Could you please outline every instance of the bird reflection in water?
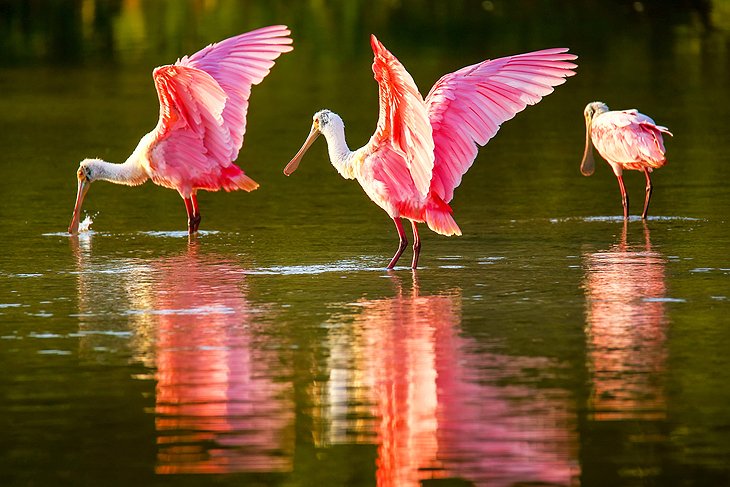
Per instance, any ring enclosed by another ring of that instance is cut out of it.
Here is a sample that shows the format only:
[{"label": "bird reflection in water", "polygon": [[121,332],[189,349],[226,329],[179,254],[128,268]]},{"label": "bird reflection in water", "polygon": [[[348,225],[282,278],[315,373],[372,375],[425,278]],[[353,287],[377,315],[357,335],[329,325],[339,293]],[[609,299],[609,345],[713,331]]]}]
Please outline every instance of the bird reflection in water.
[{"label": "bird reflection in water", "polygon": [[591,375],[592,389],[589,400],[589,417],[596,421],[619,420],[654,420],[666,418],[666,405],[663,379],[666,366],[666,323],[665,308],[666,302],[665,259],[662,254],[652,249],[648,225],[643,221],[643,244],[630,246],[627,242],[627,223],[624,222],[620,242],[608,250],[583,255],[586,275],[584,285],[587,302],[587,342],[589,370]]},{"label": "bird reflection in water", "polygon": [[[275,379],[282,367],[274,350],[267,350],[263,343],[267,338],[256,329],[256,312],[247,301],[244,270],[225,256],[200,254],[194,239],[183,254],[155,259],[122,259],[110,264],[108,260],[94,263],[88,249],[79,248],[77,254],[81,266],[79,294],[95,289],[97,293],[108,292],[102,280],[123,284],[125,292],[117,293],[117,310],[127,316],[126,326],[133,331],[131,339],[136,358],[155,370],[156,385],[154,410],[158,449],[156,472],[161,474],[254,472],[291,472],[294,446],[294,409],[290,384]],[[81,295],[82,313],[91,318],[95,311],[88,306],[95,301]],[[91,286],[81,282],[90,278],[96,281]]]},{"label": "bird reflection in water", "polygon": [[396,275],[391,276],[396,288],[395,297],[379,299],[362,299],[352,304],[353,310],[331,318],[329,379],[321,392],[321,443],[377,443],[376,479],[379,486],[400,486],[417,485],[429,479],[457,478],[478,484],[509,486],[524,482],[557,485],[576,485],[579,475],[575,410],[569,391],[555,388],[540,388],[533,384],[545,379],[545,369],[555,370],[556,364],[550,358],[509,356],[490,352],[474,340],[463,335],[461,328],[461,290],[457,288],[431,295],[421,295],[415,271],[411,293],[404,292],[401,280]]}]

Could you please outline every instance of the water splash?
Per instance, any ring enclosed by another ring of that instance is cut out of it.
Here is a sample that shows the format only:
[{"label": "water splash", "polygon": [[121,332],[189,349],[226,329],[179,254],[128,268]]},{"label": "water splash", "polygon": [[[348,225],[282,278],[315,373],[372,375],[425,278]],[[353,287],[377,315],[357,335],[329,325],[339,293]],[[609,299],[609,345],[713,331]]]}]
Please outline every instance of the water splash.
[{"label": "water splash", "polygon": [[90,215],[86,215],[86,217],[79,224],[78,232],[79,234],[84,233],[91,231],[91,225],[93,224],[93,220],[91,216]]},{"label": "water splash", "polygon": [[87,214],[83,220],[79,224],[78,232],[72,235],[66,231],[56,232],[43,233],[42,236],[50,236],[54,237],[58,236],[69,237],[75,236],[76,237],[82,237],[86,235],[91,235],[95,233],[91,228],[92,223],[93,225],[93,218],[97,217],[97,212],[93,216]]}]

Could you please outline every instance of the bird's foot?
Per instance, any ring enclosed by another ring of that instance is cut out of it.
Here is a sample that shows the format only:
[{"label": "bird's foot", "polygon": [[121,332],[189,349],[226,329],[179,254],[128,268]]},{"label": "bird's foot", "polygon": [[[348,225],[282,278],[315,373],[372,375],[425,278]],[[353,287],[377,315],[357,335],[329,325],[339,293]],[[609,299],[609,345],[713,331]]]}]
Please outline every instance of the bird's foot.
[{"label": "bird's foot", "polygon": [[198,214],[188,220],[188,228],[189,234],[192,234],[198,232],[199,225],[201,221],[201,216]]}]

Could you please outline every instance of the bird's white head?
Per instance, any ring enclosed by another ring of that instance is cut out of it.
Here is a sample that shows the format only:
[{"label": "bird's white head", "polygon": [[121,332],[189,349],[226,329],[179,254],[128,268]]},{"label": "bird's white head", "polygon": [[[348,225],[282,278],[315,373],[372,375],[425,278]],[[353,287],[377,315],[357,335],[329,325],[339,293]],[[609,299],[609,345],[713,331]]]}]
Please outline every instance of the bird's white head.
[{"label": "bird's white head", "polygon": [[67,231],[72,235],[78,233],[80,218],[80,213],[85,196],[89,188],[91,183],[99,177],[98,171],[99,163],[99,159],[84,159],[80,164],[77,173],[78,186],[77,189],[77,195],[71,222]]},{"label": "bird's white head", "polygon": [[337,114],[327,109],[324,109],[317,112],[313,115],[313,120],[310,132],[301,148],[285,168],[284,173],[288,176],[292,174],[297,168],[307,150],[308,150],[321,133],[329,140],[344,136],[344,123],[341,117]]},{"label": "bird's white head", "polygon": [[83,179],[88,180],[89,183],[99,179],[101,167],[100,163],[104,162],[99,159],[88,158],[81,161],[77,173],[77,179]]},{"label": "bird's white head", "polygon": [[595,117],[610,110],[604,102],[595,101],[587,104],[584,110],[584,116],[586,127],[586,139],[584,153],[580,168],[581,172],[584,176],[588,176],[592,175],[595,169],[595,164],[593,152],[592,135],[592,124]]},{"label": "bird's white head", "polygon": [[341,117],[337,114],[327,109],[323,109],[313,115],[313,125],[316,126],[321,133],[326,136],[330,133],[333,134],[340,131],[344,131],[344,123]]},{"label": "bird's white head", "polygon": [[587,104],[584,110],[584,116],[587,121],[592,119],[596,116],[609,111],[608,107],[605,103],[598,101]]}]

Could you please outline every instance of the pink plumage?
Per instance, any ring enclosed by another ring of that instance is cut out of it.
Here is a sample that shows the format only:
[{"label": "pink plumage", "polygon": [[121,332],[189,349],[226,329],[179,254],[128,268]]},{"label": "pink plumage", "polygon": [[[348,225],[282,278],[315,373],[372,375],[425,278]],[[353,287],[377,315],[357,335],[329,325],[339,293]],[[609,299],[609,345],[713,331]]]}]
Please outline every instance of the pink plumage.
[{"label": "pink plumage", "polygon": [[215,190],[255,189],[259,186],[232,162],[238,157],[246,127],[246,117],[252,85],[260,83],[267,74],[280,54],[291,50],[289,32],[284,26],[271,26],[240,35],[209,46],[190,56],[185,56],[173,65],[156,68],[153,75],[160,102],[160,120],[154,132],[155,137],[150,147],[150,165],[155,183],[178,190],[185,199],[196,189]]},{"label": "pink plumage", "polygon": [[471,166],[477,155],[477,145],[485,145],[497,132],[501,124],[529,105],[537,103],[573,73],[574,64],[568,63],[576,57],[566,53],[567,49],[551,49],[482,62],[445,75],[433,87],[424,101],[412,78],[401,64],[373,35],[371,41],[374,54],[373,72],[379,85],[380,115],[376,132],[365,149],[369,157],[363,165],[373,164],[371,184],[378,189],[367,191],[373,200],[387,211],[392,218],[403,217],[427,224],[431,230],[444,235],[460,235],[461,231],[453,218],[449,203],[463,175]]},{"label": "pink plumage", "polygon": [[646,194],[642,218],[646,219],[653,186],[650,177],[652,170],[666,165],[665,147],[662,134],[673,135],[667,128],[656,124],[651,118],[635,110],[610,111],[603,102],[592,102],[587,105],[584,111],[586,126],[586,145],[583,159],[581,163],[581,172],[588,177],[594,172],[593,145],[612,168],[618,180],[624,212],[624,218],[628,218],[629,200],[622,178],[623,170],[639,170],[644,172],[646,180]]},{"label": "pink plumage", "polygon": [[431,230],[444,235],[460,235],[461,231],[455,221],[449,203],[456,188],[476,157],[478,145],[484,145],[495,135],[501,124],[529,105],[537,103],[574,72],[576,56],[567,53],[567,49],[549,49],[482,62],[443,76],[434,86],[424,101],[411,77],[400,62],[372,35],[371,43],[374,54],[373,71],[379,87],[379,119],[375,133],[364,147],[354,151],[348,150],[344,137],[344,125],[338,116],[326,109],[315,114],[312,129],[305,143],[285,169],[287,176],[296,169],[303,155],[320,132],[327,138],[332,163],[344,177],[357,179],[371,200],[383,208],[394,221],[399,235],[400,245],[388,268],[395,265],[408,242],[400,219],[405,217],[411,221],[414,237],[413,269],[417,266],[420,244],[416,223],[425,222]]},{"label": "pink plumage", "polygon": [[383,152],[395,152],[391,155],[384,155],[383,160],[390,164],[405,164],[406,171],[401,171],[395,182],[409,185],[411,180],[420,196],[427,196],[434,164],[434,145],[428,113],[422,97],[410,75],[399,61],[379,42],[375,36],[371,36],[371,43],[374,54],[373,72],[379,87],[380,113],[376,131],[367,146],[372,149],[372,153]]},{"label": "pink plumage", "polygon": [[159,120],[154,130],[143,137],[130,157],[122,164],[113,164],[97,159],[83,160],[78,170],[79,188],[69,232],[76,234],[82,201],[91,181],[100,179],[121,184],[136,185],[151,179],[158,185],[177,190],[186,203],[189,233],[197,231],[200,219],[196,194],[198,190],[216,191],[222,189],[229,191],[241,189],[252,192],[259,185],[234,164],[242,145],[246,127],[246,118],[252,86],[262,81],[281,54],[292,50],[290,32],[286,26],[267,26],[208,46],[191,56],[185,56],[172,65],[158,67],[152,73],[160,104]]},{"label": "pink plumage", "polygon": [[599,117],[594,118],[591,131],[591,138],[595,147],[604,159],[625,169],[639,170],[660,168],[666,164],[665,150],[662,133],[671,134],[666,127],[656,125],[651,118],[634,110],[606,112]]},{"label": "pink plumage", "polygon": [[447,203],[452,200],[454,190],[475,160],[479,146],[485,145],[497,132],[502,124],[530,105],[536,104],[545,96],[553,92],[553,87],[564,83],[567,77],[574,74],[575,65],[569,62],[577,57],[567,53],[567,49],[555,48],[484,61],[443,76],[432,88],[425,100],[428,110],[436,147],[435,154],[436,161],[431,186],[432,191]]}]

